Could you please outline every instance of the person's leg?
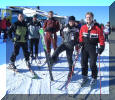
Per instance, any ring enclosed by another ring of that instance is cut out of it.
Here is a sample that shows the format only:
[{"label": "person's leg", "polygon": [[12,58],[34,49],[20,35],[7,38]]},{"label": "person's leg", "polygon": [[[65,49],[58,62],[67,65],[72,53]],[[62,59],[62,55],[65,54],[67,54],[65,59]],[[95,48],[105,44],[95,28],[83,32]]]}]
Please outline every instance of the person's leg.
[{"label": "person's leg", "polygon": [[66,51],[67,58],[69,66],[69,70],[70,72],[73,71],[74,67],[72,70],[73,62],[72,57],[73,53],[73,50],[75,49],[71,48],[72,49],[67,48]]},{"label": "person's leg", "polygon": [[92,78],[97,79],[97,76],[98,72],[96,63],[97,59],[96,47],[94,45],[91,49],[90,47],[89,53],[90,59],[90,66],[92,73]]},{"label": "person's leg", "polygon": [[25,43],[21,43],[21,45],[23,52],[26,62],[29,62],[29,57],[28,46],[27,42]]},{"label": "person's leg", "polygon": [[54,52],[52,56],[52,60],[55,62],[57,59],[60,53],[64,51],[65,49],[66,51],[66,46],[63,44],[61,44]]},{"label": "person's leg", "polygon": [[88,70],[88,54],[85,49],[86,48],[82,48],[81,53],[81,60],[82,72],[82,76],[86,76],[87,78]]},{"label": "person's leg", "polygon": [[107,41],[107,34],[105,34],[105,41]]},{"label": "person's leg", "polygon": [[29,43],[30,47],[29,45],[30,49],[30,56],[33,57],[33,39],[28,40],[30,41]]},{"label": "person's leg", "polygon": [[38,57],[38,51],[39,39],[35,39],[35,57]]},{"label": "person's leg", "polygon": [[108,33],[107,35],[107,43],[108,41]]},{"label": "person's leg", "polygon": [[19,53],[20,45],[19,43],[15,43],[14,46],[14,50],[11,57],[10,58],[11,64],[15,65],[14,64],[16,59],[16,57]]},{"label": "person's leg", "polygon": [[49,36],[48,37],[46,33],[45,39],[46,49],[47,47],[47,52],[50,56],[51,48],[51,38]]},{"label": "person's leg", "polygon": [[51,38],[54,50],[55,51],[57,47],[57,35],[54,35],[54,38]]}]

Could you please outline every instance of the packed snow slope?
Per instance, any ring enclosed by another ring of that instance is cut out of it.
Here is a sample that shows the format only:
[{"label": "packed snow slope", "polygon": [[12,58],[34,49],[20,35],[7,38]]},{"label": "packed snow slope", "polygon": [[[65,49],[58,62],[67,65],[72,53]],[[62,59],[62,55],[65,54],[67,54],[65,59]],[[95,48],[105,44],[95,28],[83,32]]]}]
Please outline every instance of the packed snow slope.
[{"label": "packed snow slope", "polygon": [[[17,74],[12,71],[8,69],[6,69],[6,94],[67,94],[76,94],[79,89],[80,83],[82,79],[81,72],[81,67],[80,60],[81,58],[79,54],[79,58],[75,66],[75,74],[72,79],[68,85],[67,90],[64,89],[60,90],[59,90],[63,85],[67,79],[68,72],[69,72],[67,60],[65,51],[60,54],[59,56],[59,60],[53,67],[52,71],[54,79],[55,80],[51,82],[50,79],[47,64],[44,64],[45,60],[46,60],[44,52],[42,46],[41,40],[40,39],[39,48],[39,60],[42,62],[37,64],[35,60],[33,60],[31,66],[32,66],[32,70],[35,71],[40,78],[41,79],[31,79],[32,75],[28,70],[26,66],[22,50],[21,48],[18,56],[17,57],[15,64],[19,70],[20,73],[17,73]],[[105,49],[103,53],[101,55],[100,60],[101,74],[101,87],[102,85],[101,92],[103,94],[109,94],[109,43],[106,42]],[[8,41],[6,45],[6,58],[7,66],[8,66],[11,54],[12,54],[13,48],[13,43],[10,41]],[[91,94],[99,94],[100,92],[100,77],[99,77],[98,78],[98,83],[90,93]],[[87,85],[82,91],[81,91],[77,94],[87,94],[90,90],[90,88],[88,84]],[[58,37],[58,46],[59,46],[61,42],[61,38],[59,35]],[[88,74],[90,80],[91,78],[91,71],[89,66],[89,70]],[[98,71],[99,69],[99,58],[97,61]],[[73,61],[76,54],[74,51],[73,59]],[[51,54],[54,52],[52,48]],[[100,75],[100,73],[98,73],[98,76]]]}]

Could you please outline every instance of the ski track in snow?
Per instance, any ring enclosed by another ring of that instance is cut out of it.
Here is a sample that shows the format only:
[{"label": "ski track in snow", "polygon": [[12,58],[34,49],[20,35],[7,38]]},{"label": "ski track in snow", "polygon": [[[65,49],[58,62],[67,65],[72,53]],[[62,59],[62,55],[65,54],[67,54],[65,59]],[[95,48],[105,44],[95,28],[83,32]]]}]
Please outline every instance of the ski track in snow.
[{"label": "ski track in snow", "polygon": [[[48,70],[47,63],[42,66],[39,65],[42,65],[45,61],[47,59],[44,59],[45,55],[42,47],[40,42],[40,50],[41,54],[39,54],[39,56],[41,55],[40,60],[41,62],[42,63],[37,65],[34,60],[32,63],[32,69],[36,72],[38,76],[42,78],[43,79],[31,79],[31,74],[27,69],[25,65],[25,61],[23,57],[23,54],[22,49],[21,49],[16,61],[17,68],[20,69],[21,73],[22,74],[15,74],[14,76],[14,72],[8,69],[6,71],[7,74],[6,75],[7,82],[6,87],[6,93],[9,94],[51,94],[49,93],[54,94],[74,94],[78,91],[81,80],[81,72],[80,57],[75,66],[75,75],[72,79],[68,85],[67,92],[64,88],[62,91],[58,90],[59,88],[63,86],[63,85],[67,79],[68,70],[68,65],[66,56],[66,52],[61,53],[59,57],[60,57],[58,63],[53,66],[53,70],[52,72],[54,77],[54,81],[52,82],[50,82],[49,74]],[[101,72],[102,90],[102,94],[109,94],[109,44],[107,43],[104,51],[101,56],[100,62],[101,62]],[[99,77],[98,78],[98,83],[97,88],[92,90],[90,94],[98,94],[100,93],[99,84]],[[79,94],[84,94],[89,93],[90,89],[88,86],[81,90]],[[7,66],[9,62],[9,58],[11,55],[13,50],[11,48],[7,53]],[[11,42],[9,40],[6,48],[13,47]],[[91,72],[89,68],[89,70],[88,75],[91,80]],[[97,66],[99,66],[99,64],[97,61]],[[53,48],[51,52],[52,54],[53,52]],[[98,72],[98,77],[99,75],[99,73]],[[37,67],[40,66],[40,68]]]}]

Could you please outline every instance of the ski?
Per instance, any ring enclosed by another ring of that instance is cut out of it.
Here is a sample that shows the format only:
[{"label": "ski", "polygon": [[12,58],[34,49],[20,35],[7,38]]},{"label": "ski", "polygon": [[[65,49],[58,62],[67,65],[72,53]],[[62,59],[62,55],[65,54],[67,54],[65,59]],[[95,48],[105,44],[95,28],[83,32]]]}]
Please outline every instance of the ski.
[{"label": "ski", "polygon": [[19,73],[18,69],[8,68],[7,66],[7,69],[12,70],[14,73],[15,76],[15,73]]},{"label": "ski", "polygon": [[66,90],[68,86],[68,84],[69,84],[71,80],[74,75],[72,75],[75,65],[78,60],[78,54],[79,54],[78,52],[74,62],[72,67],[72,71],[70,75],[70,78],[69,76],[67,80],[64,84],[59,90],[61,90],[65,87]]},{"label": "ski", "polygon": [[69,77],[68,77],[66,81],[61,88],[57,89],[59,90],[63,90],[64,87],[66,91],[66,88],[67,90],[68,85],[70,82],[73,76],[72,73],[74,72],[71,72]]},{"label": "ski", "polygon": [[89,80],[88,78],[87,82],[83,83],[85,84],[78,83],[80,84],[78,90],[73,96],[73,98],[76,98],[79,94],[89,82]]},{"label": "ski", "polygon": [[46,62],[47,62],[50,76],[51,81],[54,81],[52,73],[52,67],[50,63],[50,58],[48,54],[47,55],[47,50],[44,37],[44,30],[41,28],[39,31],[40,34],[42,39],[42,43],[45,54],[46,58]]},{"label": "ski", "polygon": [[48,65],[49,72],[51,81],[54,81],[52,73],[52,65],[50,63],[50,58],[46,51],[45,50],[46,57],[46,61]]},{"label": "ski", "polygon": [[31,76],[27,76],[26,74],[20,72],[16,67],[16,69],[10,68],[9,66],[7,67],[6,68],[14,72],[14,75],[17,74],[25,75],[26,76],[33,79],[41,79],[33,70],[29,68],[29,72],[32,74],[32,78]]},{"label": "ski", "polygon": [[97,83],[95,84],[92,85],[92,84],[88,87],[90,88],[89,92],[85,95],[84,100],[87,100],[91,93],[93,89],[95,89],[97,85]]},{"label": "ski", "polygon": [[39,79],[38,75],[31,69],[31,66],[30,63],[27,67],[32,74],[33,75],[32,79]]}]

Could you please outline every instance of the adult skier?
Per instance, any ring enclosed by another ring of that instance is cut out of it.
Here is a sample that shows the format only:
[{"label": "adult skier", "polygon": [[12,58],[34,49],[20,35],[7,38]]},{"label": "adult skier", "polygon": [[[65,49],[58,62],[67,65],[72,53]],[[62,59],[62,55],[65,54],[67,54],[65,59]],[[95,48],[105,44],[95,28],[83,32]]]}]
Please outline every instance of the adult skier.
[{"label": "adult skier", "polygon": [[[82,45],[81,58],[82,73],[83,79],[82,84],[85,84],[88,80],[88,58],[90,58],[90,66],[92,73],[92,79],[90,83],[90,84],[94,85],[92,84],[96,84],[97,80],[97,76],[98,72],[96,63],[97,59],[97,55],[102,53],[104,49],[105,46],[103,33],[102,32],[99,26],[95,24],[94,24],[93,20],[94,16],[92,12],[87,12],[85,16],[86,18],[86,24],[81,27],[79,36],[79,40],[81,47]],[[96,47],[98,43],[99,41],[100,47],[100,49],[99,47],[96,53]]]},{"label": "adult skier", "polygon": [[108,42],[109,41],[108,36],[109,34],[110,36],[111,31],[109,22],[107,22],[107,24],[105,26],[103,32],[104,30],[105,41]]},{"label": "adult skier", "polygon": [[68,77],[71,76],[69,75],[74,73],[73,70],[73,62],[72,58],[74,47],[74,46],[78,44],[78,41],[79,37],[78,39],[79,33],[78,31],[77,33],[77,29],[75,25],[75,17],[74,16],[70,16],[69,19],[69,21],[65,28],[63,30],[63,34],[62,35],[63,39],[63,43],[59,46],[53,54],[51,58],[51,65],[56,62],[58,57],[60,53],[66,50],[66,53],[69,66],[69,72]]},{"label": "adult skier", "polygon": [[35,58],[38,58],[38,48],[40,36],[39,31],[40,27],[41,29],[41,24],[37,19],[37,15],[35,15],[34,14],[33,19],[29,24],[28,28],[29,32],[29,36],[30,50],[30,57],[33,58],[34,57],[33,52],[33,48],[35,45]]},{"label": "adult skier", "polygon": [[7,36],[7,21],[5,16],[1,21],[1,29],[4,34],[3,41],[4,42],[6,42]]},{"label": "adult skier", "polygon": [[43,26],[44,31],[46,32],[45,39],[47,50],[47,52],[50,56],[51,48],[51,42],[52,42],[54,50],[56,50],[57,46],[57,37],[56,32],[59,31],[60,28],[59,23],[58,21],[54,19],[53,14],[52,10],[51,12],[50,10],[48,13],[48,20],[46,20]]},{"label": "adult skier", "polygon": [[[23,14],[19,14],[18,17],[18,21],[17,21],[13,24],[9,30],[8,34],[10,39],[14,42],[14,50],[10,59],[10,65],[9,65],[11,69],[17,70],[16,66],[15,65],[16,56],[19,54],[20,47],[22,47],[22,48],[26,62],[26,64],[30,71],[29,55],[28,48],[27,39],[28,41],[28,31],[27,24],[25,23]],[[14,37],[13,39],[12,33],[14,33]]]}]

